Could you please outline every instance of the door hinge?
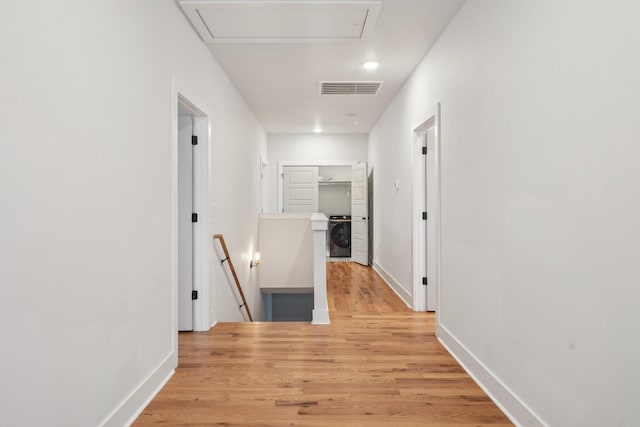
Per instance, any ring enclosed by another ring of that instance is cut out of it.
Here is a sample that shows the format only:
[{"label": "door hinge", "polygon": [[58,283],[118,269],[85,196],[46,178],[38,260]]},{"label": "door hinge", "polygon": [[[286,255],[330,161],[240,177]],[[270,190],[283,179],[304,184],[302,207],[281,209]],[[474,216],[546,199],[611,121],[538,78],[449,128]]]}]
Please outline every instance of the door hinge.
[{"label": "door hinge", "polygon": [[427,146],[422,146],[422,154],[425,155],[427,154]]},{"label": "door hinge", "polygon": [[198,136],[196,135],[192,135],[192,145],[198,145]]},{"label": "door hinge", "polygon": [[422,218],[423,220],[427,220],[427,212],[425,211],[426,212],[422,212]]},{"label": "door hinge", "polygon": [[198,214],[196,213],[192,213],[192,223],[194,223],[198,222]]},{"label": "door hinge", "polygon": [[422,284],[426,286],[428,284],[427,277],[423,277],[422,280]]},{"label": "door hinge", "polygon": [[192,290],[192,292],[191,296],[192,300],[197,300],[198,298],[198,291],[196,290]]}]

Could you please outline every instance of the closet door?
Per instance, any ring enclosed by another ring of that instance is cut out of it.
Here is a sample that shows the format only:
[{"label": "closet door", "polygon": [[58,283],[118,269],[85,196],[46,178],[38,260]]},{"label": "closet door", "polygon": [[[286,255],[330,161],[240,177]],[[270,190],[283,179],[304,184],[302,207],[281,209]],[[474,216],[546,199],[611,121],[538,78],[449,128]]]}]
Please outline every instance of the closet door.
[{"label": "closet door", "polygon": [[318,212],[318,167],[311,167],[287,166],[283,168],[284,179],[283,192],[283,212],[304,213],[309,213]]},{"label": "closet door", "polygon": [[193,199],[194,163],[194,151],[196,147],[192,145],[193,125],[193,116],[178,116],[178,123],[178,306],[178,325],[179,331],[193,331],[193,320],[194,302],[191,295],[194,288],[194,224],[192,220],[192,213],[195,212]]},{"label": "closet door", "polygon": [[368,214],[367,163],[360,163],[352,166],[351,201],[351,239],[352,243],[351,254],[352,261],[359,263],[363,265],[368,265]]}]

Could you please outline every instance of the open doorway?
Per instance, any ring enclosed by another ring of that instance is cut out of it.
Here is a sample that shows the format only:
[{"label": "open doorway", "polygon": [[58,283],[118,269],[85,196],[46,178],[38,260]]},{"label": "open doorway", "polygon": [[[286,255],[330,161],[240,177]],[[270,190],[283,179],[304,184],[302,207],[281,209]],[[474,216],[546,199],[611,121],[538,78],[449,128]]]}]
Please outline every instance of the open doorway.
[{"label": "open doorway", "polygon": [[413,311],[437,311],[439,306],[440,266],[440,109],[438,104],[429,112],[419,125],[415,126],[413,130],[413,207],[414,213],[413,228]]},{"label": "open doorway", "polygon": [[195,132],[196,113],[184,102],[179,99],[178,108],[178,331],[190,331],[194,329],[193,314],[197,291],[194,281],[195,271],[194,253],[197,228],[197,218],[194,189],[194,172],[197,166],[199,151],[197,149],[197,136]]},{"label": "open doorway", "polygon": [[176,89],[174,81],[174,89],[172,101],[172,144],[171,148],[172,166],[172,281],[174,285],[174,331],[209,330],[209,301],[207,233],[208,235],[207,217],[209,170],[209,117],[199,105]]},{"label": "open doorway", "polygon": [[297,212],[322,212],[329,220],[329,227],[327,233],[327,258],[331,261],[352,261],[364,265],[369,265],[369,217],[367,164],[350,161],[323,161],[317,162],[299,161],[285,161],[278,164],[278,211],[284,213]]}]

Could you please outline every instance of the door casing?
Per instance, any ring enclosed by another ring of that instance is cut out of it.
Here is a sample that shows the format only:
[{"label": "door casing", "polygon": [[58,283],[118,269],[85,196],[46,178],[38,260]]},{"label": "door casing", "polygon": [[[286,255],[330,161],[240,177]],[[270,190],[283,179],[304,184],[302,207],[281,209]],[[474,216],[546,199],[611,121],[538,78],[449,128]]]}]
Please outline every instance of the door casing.
[{"label": "door casing", "polygon": [[170,148],[171,190],[171,252],[172,318],[173,346],[177,355],[178,309],[178,113],[179,105],[187,109],[193,114],[194,120],[193,132],[198,138],[198,144],[194,152],[193,196],[194,209],[198,216],[198,222],[194,224],[193,236],[194,288],[198,293],[198,299],[194,301],[194,331],[208,331],[215,322],[215,316],[210,310],[209,260],[211,249],[209,231],[209,198],[211,133],[210,108],[198,98],[197,93],[178,79],[172,76],[171,83],[171,143]]},{"label": "door casing", "polygon": [[[433,287],[435,300],[434,309],[438,314],[440,304],[441,224],[440,208],[441,202],[440,177],[440,155],[441,151],[440,140],[441,131],[440,126],[440,104],[438,103],[428,111],[413,129],[412,155],[413,195],[413,248],[412,277],[413,282],[412,307],[414,311],[427,311],[427,287]],[[422,149],[426,142],[427,131],[433,136],[433,147],[428,156],[429,164],[426,164]],[[427,213],[427,221],[423,219],[422,213],[425,209],[427,192],[431,192],[428,199],[433,202]],[[426,183],[426,167],[432,168],[432,172],[433,182]],[[427,239],[433,239],[429,245],[434,251],[426,251]],[[427,234],[427,222],[430,222],[432,233]],[[422,281],[423,277],[428,277],[428,286],[424,285]],[[427,271],[427,263],[433,267],[433,271]]]}]

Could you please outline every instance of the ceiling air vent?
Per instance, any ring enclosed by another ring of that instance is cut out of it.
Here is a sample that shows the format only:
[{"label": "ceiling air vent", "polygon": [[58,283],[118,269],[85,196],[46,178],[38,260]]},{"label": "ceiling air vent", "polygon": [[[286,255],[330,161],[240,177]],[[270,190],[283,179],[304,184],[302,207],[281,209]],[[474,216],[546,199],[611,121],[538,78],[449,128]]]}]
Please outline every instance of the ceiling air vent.
[{"label": "ceiling air vent", "polygon": [[354,81],[346,82],[320,82],[320,95],[376,95],[378,92],[383,82],[361,81]]}]

